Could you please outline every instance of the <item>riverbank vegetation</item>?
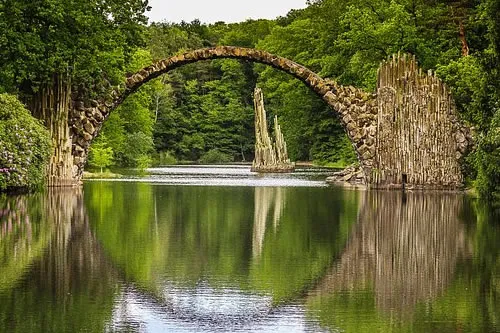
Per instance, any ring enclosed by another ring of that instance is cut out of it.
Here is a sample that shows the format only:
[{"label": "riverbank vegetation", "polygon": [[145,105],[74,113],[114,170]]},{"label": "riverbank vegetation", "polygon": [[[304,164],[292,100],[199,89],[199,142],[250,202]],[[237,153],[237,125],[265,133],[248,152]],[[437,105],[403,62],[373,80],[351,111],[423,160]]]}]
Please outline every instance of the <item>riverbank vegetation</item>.
[{"label": "riverbank vegetation", "polygon": [[[399,51],[415,54],[423,70],[434,70],[451,88],[462,120],[475,129],[476,148],[464,161],[464,169],[470,186],[475,186],[483,197],[496,198],[500,193],[500,140],[499,136],[500,100],[500,3],[495,0],[376,0],[367,2],[358,0],[309,0],[307,8],[290,12],[274,20],[256,20],[227,24],[223,22],[205,24],[198,21],[177,23],[146,23],[147,3],[136,0],[121,2],[106,0],[101,7],[94,1],[79,1],[75,4],[45,0],[35,4],[26,0],[10,1],[0,4],[0,26],[3,36],[0,40],[0,90],[17,94],[32,106],[42,88],[53,87],[63,74],[76,89],[72,89],[88,99],[103,96],[125,76],[156,60],[187,50],[218,45],[231,45],[263,49],[303,64],[324,77],[371,91],[375,90],[377,69],[381,60]],[[118,166],[143,167],[153,163],[153,156],[167,156],[170,163],[177,160],[199,160],[214,155],[235,161],[251,161],[253,157],[254,134],[252,92],[256,85],[262,88],[269,117],[278,116],[286,139],[291,160],[313,161],[322,164],[346,165],[356,161],[355,153],[340,124],[326,104],[297,80],[270,67],[233,60],[216,60],[183,66],[145,85],[110,115],[92,149],[89,164],[98,168],[111,164]]]},{"label": "riverbank vegetation", "polygon": [[30,113],[15,96],[4,94],[0,94],[0,192],[8,190],[32,190],[44,184],[45,180],[45,171],[49,161],[51,144],[49,133],[41,123],[36,119],[32,117]]}]

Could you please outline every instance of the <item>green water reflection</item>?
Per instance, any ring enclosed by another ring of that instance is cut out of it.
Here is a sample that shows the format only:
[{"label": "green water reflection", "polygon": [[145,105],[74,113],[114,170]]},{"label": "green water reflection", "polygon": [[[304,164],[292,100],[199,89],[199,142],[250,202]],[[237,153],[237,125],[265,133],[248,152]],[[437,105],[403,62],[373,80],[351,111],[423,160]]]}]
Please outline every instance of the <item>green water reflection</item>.
[{"label": "green water reflection", "polygon": [[466,197],[452,194],[410,194],[404,198],[400,194],[383,192],[366,193],[356,225],[340,259],[308,296],[307,305],[310,314],[318,317],[324,326],[334,329],[340,328],[346,332],[500,332],[500,241],[499,216],[487,208],[470,202]]},{"label": "green water reflection", "polygon": [[207,282],[213,287],[232,287],[269,294],[276,303],[299,296],[328,268],[345,243],[350,227],[356,220],[359,192],[343,192],[320,188],[232,187],[200,187],[154,186],[138,183],[132,184],[122,183],[96,182],[87,185],[86,193],[90,217],[96,237],[101,241],[106,252],[120,268],[128,279],[152,292],[166,279],[171,283],[192,286],[202,280]]},{"label": "green water reflection", "polygon": [[0,198],[3,215],[0,221],[1,231],[0,245],[2,252],[0,290],[0,332],[102,332],[112,313],[115,288],[112,268],[98,253],[98,246],[88,227],[81,190],[56,190],[30,196],[4,197]]},{"label": "green water reflection", "polygon": [[[145,331],[144,327],[156,327],[159,332],[166,322],[176,330],[173,314],[161,314],[166,288],[187,291],[202,287],[222,293],[228,289],[241,291],[241,295],[265,296],[271,298],[269,322],[278,317],[282,307],[294,307],[304,315],[301,320],[331,331],[354,332],[500,332],[500,215],[464,196],[455,194],[409,194],[404,197],[400,193],[348,191],[330,188],[296,187],[229,187],[171,186],[121,182],[89,182],[80,190],[52,191],[31,196],[0,197],[0,332],[66,332]],[[132,288],[134,295],[143,295],[159,314],[142,317],[132,312],[127,320],[138,321],[127,326],[114,326],[120,320],[120,309],[125,306]],[[290,328],[300,332],[311,326],[305,325]],[[204,327],[193,326],[192,331],[202,331]],[[258,331],[273,330],[260,325]]]}]

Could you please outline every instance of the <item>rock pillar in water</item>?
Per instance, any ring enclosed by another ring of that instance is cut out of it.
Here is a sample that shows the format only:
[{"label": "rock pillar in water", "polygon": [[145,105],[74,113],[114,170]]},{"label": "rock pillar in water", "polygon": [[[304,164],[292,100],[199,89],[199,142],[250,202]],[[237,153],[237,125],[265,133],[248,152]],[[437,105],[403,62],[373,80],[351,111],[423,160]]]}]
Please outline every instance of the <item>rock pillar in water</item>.
[{"label": "rock pillar in water", "polygon": [[255,151],[255,156],[251,170],[257,172],[290,172],[294,170],[294,166],[290,161],[288,157],[286,144],[280,126],[275,115],[274,122],[275,142],[273,143],[268,133],[266,113],[264,107],[262,90],[260,88],[256,88],[254,92],[255,122],[255,132],[256,136]]}]

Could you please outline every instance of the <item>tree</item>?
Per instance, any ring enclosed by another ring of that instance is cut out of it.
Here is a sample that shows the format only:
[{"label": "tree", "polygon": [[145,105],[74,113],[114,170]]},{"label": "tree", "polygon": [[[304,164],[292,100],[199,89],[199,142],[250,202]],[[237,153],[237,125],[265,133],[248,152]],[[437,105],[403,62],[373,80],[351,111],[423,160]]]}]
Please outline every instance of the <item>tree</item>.
[{"label": "tree", "polygon": [[[348,140],[339,122],[334,116],[334,112],[320,99],[299,81],[283,73],[271,68],[258,66],[259,78],[259,84],[268,100],[267,107],[271,114],[278,114],[283,125],[283,130],[288,146],[291,160],[314,160],[324,162],[352,163],[355,159],[351,146],[344,143]],[[324,54],[323,36],[327,34],[321,26],[326,22],[300,17],[284,26],[276,26],[270,34],[259,42],[258,47],[294,60],[318,72],[322,70],[325,59],[330,60],[328,54]]]},{"label": "tree", "polygon": [[[160,79],[166,88],[156,113],[158,116],[154,131],[155,146],[160,152],[171,151],[180,159],[196,160],[209,150],[216,149],[236,159],[250,158],[252,154],[253,142],[252,92],[256,79],[253,69],[253,65],[232,60],[217,60],[210,62],[191,64],[175,70]],[[151,53],[163,57],[174,54],[176,46],[181,49],[189,45],[194,48],[217,43],[243,44],[247,46],[257,40],[259,36],[245,33],[243,27],[265,32],[270,25],[268,21],[262,20],[229,25],[219,23],[209,26],[201,25],[198,21],[176,25],[164,25],[151,27],[151,33],[154,37],[150,44]],[[171,40],[164,47],[158,41]],[[178,40],[177,46],[169,37]]]},{"label": "tree", "polygon": [[103,168],[110,166],[113,162],[113,151],[111,147],[107,147],[104,139],[102,141],[94,143],[90,149],[89,164],[99,168],[101,173],[103,172]]},{"label": "tree", "polygon": [[47,127],[51,129],[51,136],[55,147],[51,163],[54,174],[51,178],[52,185],[64,185],[74,181],[73,167],[71,149],[64,148],[71,145],[68,122],[71,105],[70,100],[76,93],[87,99],[106,95],[110,85],[115,85],[123,80],[123,68],[128,58],[138,45],[143,44],[142,31],[147,19],[144,13],[148,8],[148,2],[140,0],[84,0],[59,1],[55,0],[4,0],[0,5],[0,85],[2,90],[19,93],[34,116],[42,120]]},{"label": "tree", "polygon": [[[110,148],[113,153],[113,164],[121,166],[138,166],[138,155],[145,154],[142,158],[143,165],[150,164],[150,154],[152,150],[151,143],[153,139],[153,131],[155,120],[160,108],[167,102],[163,100],[168,94],[168,86],[164,85],[160,78],[143,86],[136,92],[125,100],[117,109],[113,111],[109,118],[104,124],[103,128],[100,135],[96,140],[98,144],[103,145],[104,148]],[[128,71],[134,72],[153,62],[152,61],[150,50],[139,48],[132,56],[126,67]],[[131,142],[132,138],[140,138],[139,142]],[[137,147],[138,144],[145,144],[145,147]],[[100,138],[103,136],[107,139],[104,141]],[[142,153],[135,153],[138,149]],[[131,144],[134,148],[131,153]]]},{"label": "tree", "polygon": [[152,137],[140,131],[134,133],[126,135],[126,139],[125,144],[127,148],[124,154],[124,159],[125,165],[137,167],[143,169],[149,166],[150,162],[149,154],[153,151],[153,142]]}]

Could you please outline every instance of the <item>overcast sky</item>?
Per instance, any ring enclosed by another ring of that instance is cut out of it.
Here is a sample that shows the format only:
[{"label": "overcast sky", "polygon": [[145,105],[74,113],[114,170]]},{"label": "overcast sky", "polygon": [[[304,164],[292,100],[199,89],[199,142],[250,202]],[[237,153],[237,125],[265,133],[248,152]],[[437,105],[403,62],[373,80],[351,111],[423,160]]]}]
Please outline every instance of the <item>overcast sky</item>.
[{"label": "overcast sky", "polygon": [[187,22],[197,19],[205,23],[213,23],[219,21],[223,21],[229,23],[240,22],[250,18],[255,19],[263,18],[270,19],[286,15],[290,9],[306,8],[305,0],[202,0],[149,0],[149,4],[152,8],[148,15],[151,21],[165,21],[178,23],[183,20]]}]

